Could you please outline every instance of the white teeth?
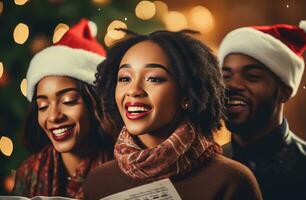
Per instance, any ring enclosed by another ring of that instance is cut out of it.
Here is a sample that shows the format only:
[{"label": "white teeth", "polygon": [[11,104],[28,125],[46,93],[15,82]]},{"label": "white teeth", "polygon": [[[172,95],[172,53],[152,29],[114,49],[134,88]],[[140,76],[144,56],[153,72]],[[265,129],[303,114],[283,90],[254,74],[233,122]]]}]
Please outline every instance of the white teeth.
[{"label": "white teeth", "polygon": [[228,104],[233,105],[247,105],[246,102],[239,100],[230,100],[229,99]]},{"label": "white teeth", "polygon": [[149,110],[149,109],[145,107],[134,106],[130,106],[126,109],[128,109],[128,112],[145,112]]},{"label": "white teeth", "polygon": [[52,133],[58,135],[59,135],[63,133],[69,129],[67,128],[59,128],[61,129],[56,129],[52,130]]}]

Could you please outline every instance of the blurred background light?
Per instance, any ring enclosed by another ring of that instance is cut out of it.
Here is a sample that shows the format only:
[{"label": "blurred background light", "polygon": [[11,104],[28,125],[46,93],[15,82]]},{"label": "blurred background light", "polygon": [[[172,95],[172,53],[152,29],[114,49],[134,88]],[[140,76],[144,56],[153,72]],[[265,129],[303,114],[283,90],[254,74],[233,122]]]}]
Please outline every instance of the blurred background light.
[{"label": "blurred background light", "polygon": [[0,62],[0,80],[2,76],[4,71],[4,67],[2,62]]},{"label": "blurred background light", "polygon": [[3,136],[0,139],[0,150],[4,155],[9,157],[12,154],[13,150],[13,143],[11,139],[7,137]]},{"label": "blurred background light", "polygon": [[112,46],[115,42],[116,40],[112,38],[107,34],[106,34],[104,38],[104,42],[107,47],[108,47]]},{"label": "blurred background light", "polygon": [[100,6],[103,6],[109,3],[111,1],[109,0],[92,0],[93,4]]},{"label": "blurred background light", "polygon": [[214,18],[212,14],[206,7],[201,6],[197,6],[193,8],[192,9],[190,12],[189,18],[191,25],[191,27],[199,31],[206,33],[212,31],[215,25],[215,23]]},{"label": "blurred background light", "polygon": [[137,17],[143,20],[148,20],[154,17],[154,16],[156,12],[156,8],[154,3],[149,1],[140,1],[137,5],[135,9],[135,13]]},{"label": "blurred background light", "polygon": [[187,20],[185,16],[181,13],[176,11],[171,11],[166,14],[165,15],[163,19],[167,30],[172,31],[179,31],[183,29],[187,28]]},{"label": "blurred background light", "polygon": [[9,175],[5,177],[3,181],[3,187],[6,191],[7,193],[11,193],[13,189],[15,181],[15,175]]},{"label": "blurred background light", "polygon": [[0,1],[0,16],[3,11],[4,7],[4,6],[2,1]]},{"label": "blurred background light", "polygon": [[20,89],[23,95],[26,97],[27,84],[27,80],[25,78],[21,81],[20,88]]},{"label": "blurred background light", "polygon": [[113,21],[112,21],[109,25],[107,29],[107,33],[108,37],[109,37],[115,40],[122,39],[126,34],[125,32],[116,30],[114,29],[119,28],[127,29],[127,25],[123,22],[119,20],[115,20]]},{"label": "blurred background light", "polygon": [[32,53],[35,54],[47,47],[47,46],[51,45],[49,40],[46,35],[38,34],[40,35],[35,36],[33,40],[31,42],[30,48]]},{"label": "blurred background light", "polygon": [[161,1],[156,1],[152,2],[155,4],[156,9],[156,13],[155,15],[160,19],[162,19],[164,16],[168,11],[168,5],[165,3]]},{"label": "blurred background light", "polygon": [[23,5],[29,1],[27,0],[14,0],[15,4],[18,5]]},{"label": "blurred background light", "polygon": [[15,28],[13,34],[14,41],[18,44],[24,44],[27,40],[29,36],[29,29],[27,25],[23,23],[19,23]]},{"label": "blurred background light", "polygon": [[60,23],[55,27],[53,37],[53,41],[52,39],[53,43],[54,43],[58,42],[69,29],[69,26],[63,23]]}]

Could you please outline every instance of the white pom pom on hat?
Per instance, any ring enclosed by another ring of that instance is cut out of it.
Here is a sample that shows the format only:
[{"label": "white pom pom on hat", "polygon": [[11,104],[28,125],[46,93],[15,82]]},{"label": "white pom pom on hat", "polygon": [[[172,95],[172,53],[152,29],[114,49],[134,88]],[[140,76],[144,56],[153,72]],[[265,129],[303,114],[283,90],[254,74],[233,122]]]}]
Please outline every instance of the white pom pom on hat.
[{"label": "white pom pom on hat", "polygon": [[221,66],[226,56],[232,53],[239,53],[247,55],[261,62],[267,67],[287,85],[292,88],[291,98],[295,95],[300,84],[305,65],[303,57],[303,53],[306,48],[306,20],[300,22],[300,27],[283,24],[278,24],[270,26],[258,26],[244,27],[236,29],[227,34],[224,39],[223,39],[219,48],[219,57]]},{"label": "white pom pom on hat", "polygon": [[98,64],[104,60],[106,53],[103,47],[98,42],[95,37],[97,33],[97,28],[95,24],[83,18],[81,21],[69,29],[60,40],[54,45],[43,50],[35,55],[32,59],[29,66],[26,77],[27,81],[27,100],[32,101],[34,90],[38,82],[43,78],[50,75],[65,76],[71,77],[85,82],[89,84],[93,84]]}]

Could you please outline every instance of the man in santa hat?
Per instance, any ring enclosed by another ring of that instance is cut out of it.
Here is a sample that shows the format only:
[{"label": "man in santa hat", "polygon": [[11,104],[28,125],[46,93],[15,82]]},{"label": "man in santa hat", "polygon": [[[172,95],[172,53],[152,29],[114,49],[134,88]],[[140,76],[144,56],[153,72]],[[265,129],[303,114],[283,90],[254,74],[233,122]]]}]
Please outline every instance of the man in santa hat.
[{"label": "man in santa hat", "polygon": [[227,102],[226,106],[228,114],[226,121],[226,126],[232,133],[232,141],[223,147],[225,155],[244,164],[250,168],[256,176],[262,191],[264,199],[272,200],[291,199],[306,199],[306,143],[290,131],[288,123],[283,114],[284,104],[294,97],[298,89],[304,69],[304,60],[302,55],[306,48],[306,21],[302,21],[299,27],[282,24],[270,26],[242,27],[232,31],[226,35],[221,44],[219,51],[219,56],[222,68],[224,81],[227,91]]}]

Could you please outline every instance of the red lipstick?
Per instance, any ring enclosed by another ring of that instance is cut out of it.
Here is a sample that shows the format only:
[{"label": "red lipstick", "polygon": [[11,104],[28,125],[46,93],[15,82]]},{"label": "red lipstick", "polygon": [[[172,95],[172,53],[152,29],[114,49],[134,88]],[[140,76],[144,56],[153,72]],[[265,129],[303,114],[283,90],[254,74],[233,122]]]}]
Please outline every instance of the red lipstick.
[{"label": "red lipstick", "polygon": [[125,104],[126,117],[131,120],[137,120],[145,117],[150,113],[152,108],[149,105],[137,102],[132,103],[130,102],[129,102]]},{"label": "red lipstick", "polygon": [[73,135],[74,131],[74,126],[63,126],[61,127],[55,128],[51,128],[50,130],[52,138],[56,141],[63,141],[69,138]]}]

